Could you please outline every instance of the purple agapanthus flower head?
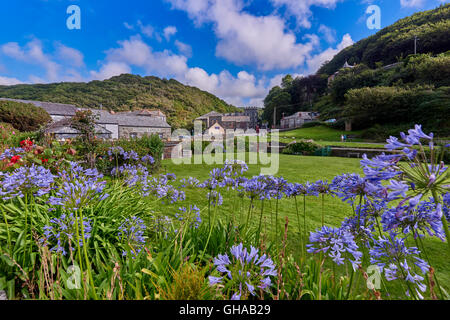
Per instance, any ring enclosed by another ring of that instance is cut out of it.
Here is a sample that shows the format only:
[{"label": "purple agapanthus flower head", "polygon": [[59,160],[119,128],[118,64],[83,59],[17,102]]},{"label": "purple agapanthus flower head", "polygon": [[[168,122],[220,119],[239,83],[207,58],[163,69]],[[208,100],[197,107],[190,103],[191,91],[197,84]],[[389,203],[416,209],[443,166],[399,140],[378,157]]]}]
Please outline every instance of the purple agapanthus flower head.
[{"label": "purple agapanthus flower head", "polygon": [[351,232],[345,228],[332,228],[325,226],[315,232],[311,232],[309,239],[311,243],[307,245],[309,253],[317,253],[322,252],[332,259],[337,265],[344,264],[346,257],[352,264],[355,270],[361,262],[362,254],[358,249],[359,249]]},{"label": "purple agapanthus flower head", "polygon": [[256,295],[256,288],[264,290],[268,290],[272,284],[271,277],[277,276],[276,266],[267,254],[259,255],[259,249],[252,246],[248,249],[241,243],[230,248],[231,258],[226,254],[217,256],[214,260],[214,264],[218,272],[222,274],[222,277],[209,276],[210,285],[227,283],[227,287],[231,288],[231,290],[239,290],[233,294],[232,299],[239,299],[243,296]]},{"label": "purple agapanthus flower head", "polygon": [[[406,281],[415,288],[415,294],[418,298],[423,299],[422,293],[427,289],[423,282],[424,278],[415,271],[411,266],[413,264],[417,267],[424,276],[429,270],[429,264],[420,257],[420,251],[415,247],[407,247],[405,244],[405,238],[398,237],[396,233],[390,232],[388,237],[383,237],[376,240],[374,239],[373,245],[369,253],[371,257],[369,262],[372,264],[376,264],[380,269],[382,274],[384,271],[385,276],[388,281],[399,280]],[[409,291],[407,294],[411,294]]]}]

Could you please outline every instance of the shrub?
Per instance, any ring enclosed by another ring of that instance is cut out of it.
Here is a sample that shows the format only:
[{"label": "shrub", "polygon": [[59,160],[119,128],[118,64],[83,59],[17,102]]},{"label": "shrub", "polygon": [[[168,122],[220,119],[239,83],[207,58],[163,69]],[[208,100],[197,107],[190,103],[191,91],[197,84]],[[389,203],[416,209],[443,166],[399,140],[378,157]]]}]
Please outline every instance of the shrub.
[{"label": "shrub", "polygon": [[310,121],[312,122],[307,122],[302,125],[302,128],[309,128],[323,125],[323,122],[319,121]]},{"label": "shrub", "polygon": [[34,106],[33,104],[29,104],[12,101],[0,101],[0,122],[5,122],[10,124],[16,129],[22,131],[36,131],[39,127],[44,125],[48,123],[52,120],[49,114],[43,109],[39,107]]},{"label": "shrub", "polygon": [[288,145],[283,151],[284,154],[293,154],[310,155],[314,154],[314,152],[322,148],[319,144],[316,143],[312,140],[301,140],[300,142],[296,142]]}]

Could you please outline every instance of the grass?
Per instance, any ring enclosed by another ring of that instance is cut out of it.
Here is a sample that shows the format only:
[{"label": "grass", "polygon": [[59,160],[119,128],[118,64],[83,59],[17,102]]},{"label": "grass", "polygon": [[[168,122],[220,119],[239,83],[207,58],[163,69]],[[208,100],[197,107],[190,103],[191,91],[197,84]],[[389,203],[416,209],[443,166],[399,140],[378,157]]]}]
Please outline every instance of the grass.
[{"label": "grass", "polygon": [[[290,182],[303,183],[307,181],[328,180],[330,183],[334,176],[345,173],[362,173],[358,159],[327,157],[310,157],[286,155],[280,154],[280,166],[277,176],[282,176]],[[450,258],[446,244],[435,238],[428,237],[424,240],[427,253],[430,258],[429,263],[436,271],[440,284],[450,292],[450,266],[448,262]],[[295,201],[291,199],[283,199],[279,204],[279,221],[283,226],[285,217],[289,218],[290,239],[289,244],[290,250],[299,254],[298,235],[298,227]],[[212,169],[221,165],[189,164],[176,165],[169,160],[162,161],[164,171],[175,173],[179,179],[191,176],[197,178],[201,181],[208,178],[208,173]],[[326,196],[324,207],[326,225],[337,227],[341,224],[342,220],[351,215],[353,211],[350,205],[343,203],[340,199]],[[313,231],[321,226],[322,203],[320,198],[312,197],[307,197],[306,214],[307,231]],[[236,192],[223,193],[224,203],[218,210],[222,219],[228,219],[236,214]],[[187,189],[186,194],[186,200],[199,206],[207,206],[206,193]],[[260,174],[260,165],[249,165],[249,169],[245,176],[249,177]],[[265,206],[264,212],[275,210],[275,200],[270,200]],[[272,229],[274,223],[266,223],[273,218],[265,213],[265,228]],[[249,208],[249,200],[239,200],[244,208]],[[259,212],[260,203],[257,203],[254,212]],[[302,199],[298,199],[298,206],[303,207]],[[413,240],[408,245],[415,246]],[[402,288],[394,288],[394,291],[398,291]],[[301,217],[304,211],[300,210]],[[258,219],[254,219],[256,224]],[[361,281],[361,286],[365,285]]]},{"label": "grass", "polygon": [[[296,139],[312,139],[316,141],[321,141],[319,140],[328,141],[341,141],[341,135],[359,135],[362,131],[355,131],[349,132],[333,129],[326,126],[314,126],[316,127],[294,129],[294,130],[280,132],[280,138],[286,137],[289,139],[295,138]],[[361,139],[353,139],[356,141],[361,141]]]}]

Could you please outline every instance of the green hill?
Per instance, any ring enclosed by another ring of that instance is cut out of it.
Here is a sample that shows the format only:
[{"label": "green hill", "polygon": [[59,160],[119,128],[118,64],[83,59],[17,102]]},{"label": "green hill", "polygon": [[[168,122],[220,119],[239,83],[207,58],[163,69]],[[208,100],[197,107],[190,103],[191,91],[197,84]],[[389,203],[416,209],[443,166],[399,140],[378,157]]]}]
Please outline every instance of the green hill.
[{"label": "green hill", "polygon": [[86,83],[61,83],[26,85],[0,86],[0,97],[74,104],[80,107],[99,108],[101,105],[109,110],[122,111],[140,109],[160,109],[168,116],[168,121],[174,128],[190,126],[194,118],[213,110],[220,112],[228,112],[239,111],[236,107],[228,104],[214,95],[194,87],[187,86],[173,79],[167,80],[152,76],[143,77],[129,74],[124,74],[102,81],[93,81]]},{"label": "green hill", "polygon": [[[432,10],[421,12],[400,20],[392,25],[381,30],[374,35],[362,40],[338,53],[331,61],[324,64],[315,75],[293,79],[290,75],[284,77],[281,85],[272,88],[264,101],[263,119],[271,125],[274,118],[279,122],[283,115],[287,116],[299,111],[319,111],[321,120],[338,119],[332,126],[337,129],[344,129],[345,122],[351,122],[353,130],[361,130],[361,137],[382,140],[387,136],[406,130],[415,124],[420,123],[426,131],[432,131],[439,136],[446,137],[450,135],[450,3]],[[420,40],[417,54],[413,54],[414,46],[414,38],[417,34]],[[354,68],[342,68],[346,60]]]},{"label": "green hill", "polygon": [[331,75],[344,65],[345,61],[352,65],[362,63],[372,68],[379,62],[383,65],[391,64],[396,62],[401,58],[414,53],[414,38],[416,35],[419,39],[417,49],[419,53],[430,53],[437,54],[450,50],[450,4],[442,5],[435,9],[417,13],[400,20],[369,37],[359,41],[353,45],[346,48],[336,55],[332,60],[325,64],[319,69],[318,74],[324,74]]}]

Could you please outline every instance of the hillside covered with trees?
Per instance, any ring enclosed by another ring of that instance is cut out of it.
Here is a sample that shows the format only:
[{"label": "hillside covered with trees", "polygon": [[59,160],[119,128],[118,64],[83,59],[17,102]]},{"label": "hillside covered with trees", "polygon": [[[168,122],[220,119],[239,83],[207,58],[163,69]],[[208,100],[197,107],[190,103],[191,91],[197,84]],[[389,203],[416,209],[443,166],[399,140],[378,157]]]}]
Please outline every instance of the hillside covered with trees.
[{"label": "hillside covered with trees", "polygon": [[[362,40],[338,53],[331,61],[324,64],[315,75],[293,79],[289,74],[284,78],[281,85],[272,88],[265,100],[263,117],[271,126],[275,109],[278,125],[283,113],[287,116],[299,111],[318,111],[321,115],[321,120],[338,119],[332,126],[343,130],[345,121],[351,121],[353,129],[363,130],[366,137],[382,140],[388,135],[407,129],[416,123],[421,123],[426,130],[430,130],[441,136],[450,137],[450,3],[430,11],[422,12],[401,20],[370,37]],[[414,43],[409,35],[420,29],[422,33],[418,35],[423,43],[415,56],[406,46],[406,42],[397,41],[403,37],[411,42],[414,50]],[[347,59],[354,68],[341,68]],[[397,52],[392,47],[394,42],[400,45]]]},{"label": "hillside covered with trees", "polygon": [[10,86],[0,86],[0,97],[74,104],[79,107],[97,108],[101,106],[105,109],[117,111],[123,111],[141,109],[160,109],[167,115],[169,124],[175,128],[190,126],[193,120],[199,116],[213,110],[220,112],[229,112],[238,111],[238,109],[215,96],[197,88],[184,85],[173,79],[167,80],[152,76],[142,77],[138,75],[123,74],[103,81],[93,81],[86,83],[67,83],[38,84],[30,85],[25,84]]}]

